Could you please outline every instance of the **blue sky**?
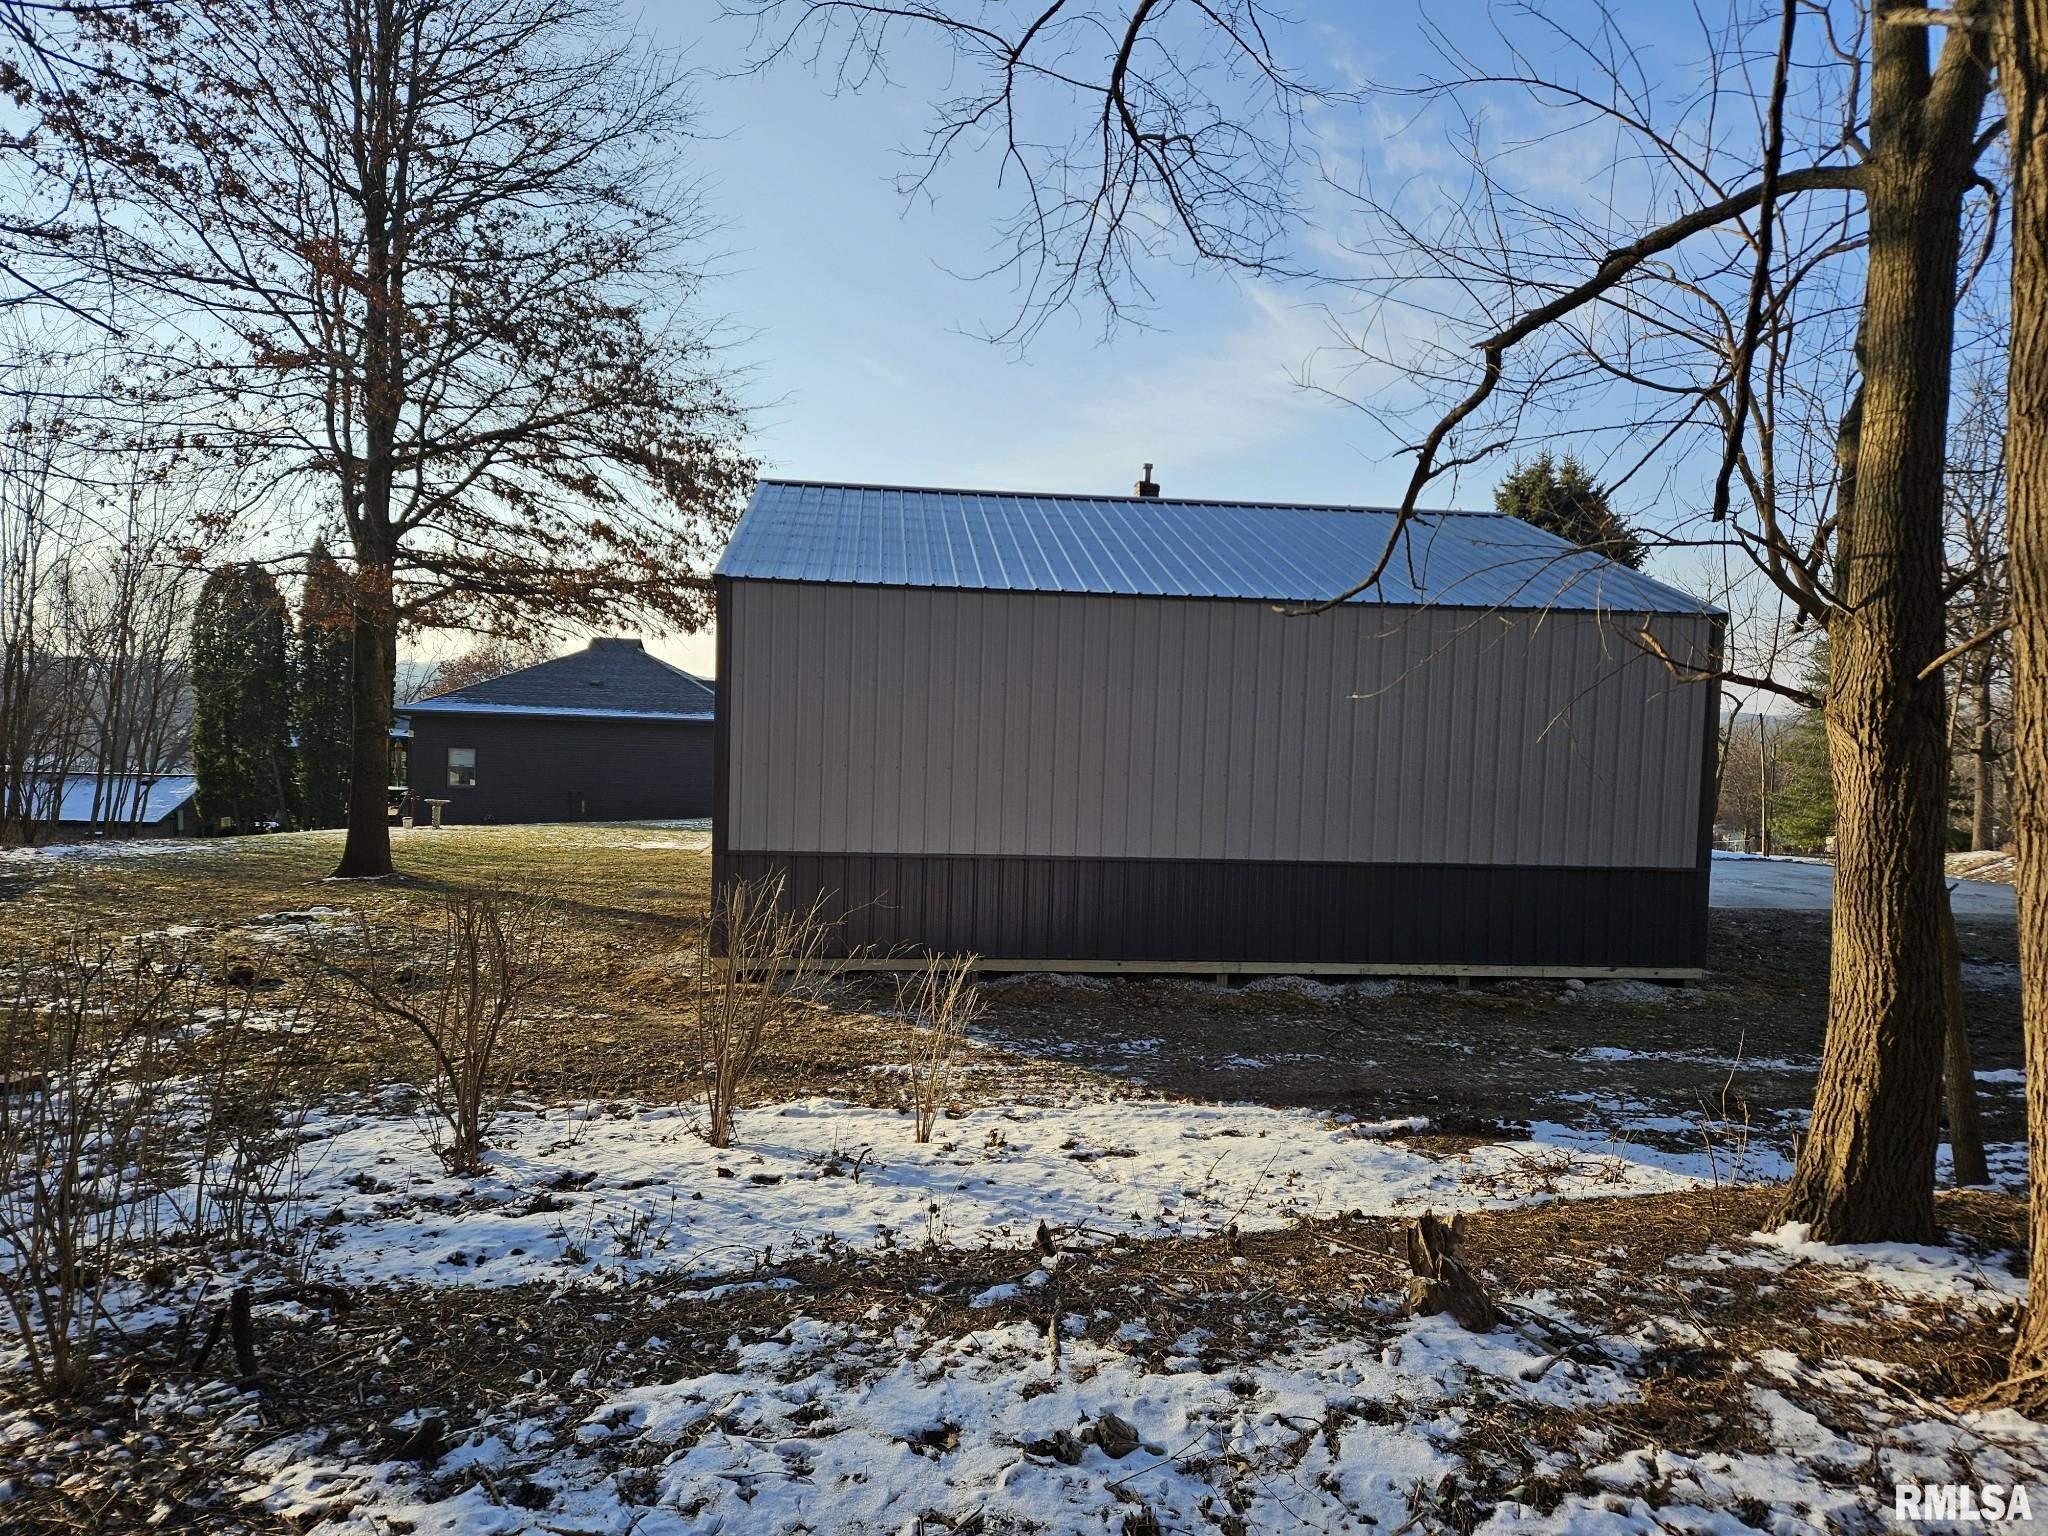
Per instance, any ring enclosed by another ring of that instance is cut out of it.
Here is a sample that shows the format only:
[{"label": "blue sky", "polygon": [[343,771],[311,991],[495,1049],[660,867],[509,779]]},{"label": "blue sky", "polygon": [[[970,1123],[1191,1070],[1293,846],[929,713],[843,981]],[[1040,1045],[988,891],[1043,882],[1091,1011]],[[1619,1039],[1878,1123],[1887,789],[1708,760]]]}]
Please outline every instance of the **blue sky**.
[{"label": "blue sky", "polygon": [[[732,324],[732,358],[747,369],[746,394],[759,403],[752,446],[766,475],[907,484],[1125,492],[1146,460],[1170,495],[1370,503],[1398,501],[1410,466],[1393,437],[1364,413],[1300,385],[1304,368],[1333,383],[1342,362],[1322,306],[1329,293],[1281,282],[1238,281],[1161,262],[1145,271],[1155,296],[1142,324],[1124,324],[1105,339],[1099,310],[1059,317],[1021,351],[979,338],[1012,318],[1014,296],[1003,282],[954,275],[988,264],[1011,201],[986,158],[962,160],[927,201],[906,201],[893,185],[948,84],[942,57],[908,48],[890,55],[895,80],[847,95],[796,63],[738,76],[751,35],[707,0],[643,0],[642,22],[659,44],[683,50],[699,72],[703,133],[688,169],[699,176],[721,255],[703,305]],[[1415,4],[1309,4],[1282,49],[1312,76],[1337,83],[1413,80],[1439,65]],[[1382,100],[1325,123],[1324,152],[1380,178],[1429,177],[1448,162],[1440,123],[1405,132]],[[1652,67],[1686,71],[1702,54],[1695,31],[1658,35],[1671,14],[1647,3],[1624,18],[1632,37],[1651,43]],[[1532,188],[1568,200],[1585,190],[1581,144],[1539,163]],[[1511,455],[1429,495],[1431,503],[1485,506]],[[1643,481],[1620,504],[1633,519],[1665,527],[1683,510],[1658,504],[1674,494]],[[702,635],[650,640],[660,653],[699,673],[713,670],[713,640]],[[1467,1],[1428,12],[1462,40],[1487,26],[1488,7]],[[1698,556],[1654,560],[1653,571],[1699,590],[1706,582]],[[1327,222],[1308,233],[1328,256],[1334,231]]]},{"label": "blue sky", "polygon": [[[696,148],[709,213],[721,224],[722,270],[704,294],[707,307],[730,318],[759,409],[754,446],[766,475],[910,484],[1126,493],[1146,460],[1170,494],[1340,502],[1397,499],[1406,473],[1360,414],[1302,389],[1294,378],[1329,336],[1314,293],[1282,284],[1242,283],[1165,264],[1147,270],[1156,297],[1143,319],[1104,338],[1097,312],[1061,317],[1021,351],[981,339],[1010,318],[1013,297],[1004,282],[954,275],[987,263],[1007,201],[986,162],[963,162],[931,201],[907,202],[893,184],[930,116],[930,91],[943,80],[935,59],[906,56],[898,83],[847,95],[795,64],[740,78],[716,78],[742,61],[748,32],[697,0],[652,0],[644,14],[654,37],[681,48],[709,75],[698,88],[707,139]],[[695,671],[712,669],[708,635],[656,641],[657,649]],[[1372,8],[1375,33],[1412,33],[1401,7]],[[1338,56],[1348,46],[1308,25],[1296,38]]]},{"label": "blue sky", "polygon": [[[1369,463],[1349,413],[1304,394],[1289,378],[1325,335],[1308,291],[1232,282],[1162,264],[1147,270],[1158,290],[1147,328],[1127,325],[1105,342],[1096,312],[1063,317],[1020,352],[979,338],[1011,315],[1008,285],[956,276],[989,260],[999,219],[1011,209],[987,161],[962,161],[930,202],[910,203],[892,185],[930,116],[929,93],[943,82],[935,60],[905,52],[900,84],[847,96],[797,65],[701,86],[706,128],[720,136],[699,146],[710,211],[726,225],[727,271],[706,298],[755,335],[742,351],[756,366],[756,394],[775,403],[761,412],[757,447],[767,473],[809,477],[1041,489],[1124,490],[1149,458],[1178,492],[1336,500],[1375,496],[1392,472]],[[649,21],[708,70],[738,62],[748,35],[742,26],[709,20],[706,5],[650,5]]]}]

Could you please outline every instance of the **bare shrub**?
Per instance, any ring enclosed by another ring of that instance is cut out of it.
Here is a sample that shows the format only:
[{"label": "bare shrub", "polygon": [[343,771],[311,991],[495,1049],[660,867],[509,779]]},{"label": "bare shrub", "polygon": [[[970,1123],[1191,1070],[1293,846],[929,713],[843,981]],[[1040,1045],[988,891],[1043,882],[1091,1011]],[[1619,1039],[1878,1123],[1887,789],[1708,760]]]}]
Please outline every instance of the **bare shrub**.
[{"label": "bare shrub", "polygon": [[169,1045],[178,1034],[177,968],[163,965],[155,952],[79,936],[48,963],[21,962],[13,969],[0,1050],[0,1207],[0,1285],[34,1382],[51,1396],[76,1397],[88,1388],[105,1313],[105,1297],[124,1244],[137,1222],[165,1119],[157,1110]]},{"label": "bare shrub", "polygon": [[435,1070],[427,1094],[437,1114],[435,1149],[451,1172],[467,1176],[482,1170],[493,1096],[509,1082],[509,1065],[522,1024],[524,996],[547,974],[549,949],[559,930],[552,908],[543,902],[499,894],[463,893],[448,897],[437,914],[393,929],[370,928],[337,939],[321,952],[321,967],[378,1014],[402,1024],[426,1047]]},{"label": "bare shrub", "polygon": [[706,1139],[714,1148],[729,1146],[740,1096],[765,1044],[777,1028],[801,1010],[843,964],[825,953],[837,926],[824,918],[823,897],[802,911],[785,904],[785,881],[776,876],[730,883],[713,898],[712,934],[723,943],[724,955],[713,954],[714,943],[702,946],[690,1002],[691,1023],[702,1063]]},{"label": "bare shrub", "polygon": [[220,984],[204,1014],[205,1026],[181,1051],[183,1072],[176,1086],[185,1132],[179,1151],[187,1169],[183,1186],[167,1198],[171,1238],[194,1248],[213,1246],[238,1251],[261,1245],[281,1249],[300,1198],[303,1176],[298,1150],[316,1098],[313,1089],[325,1068],[327,1039],[319,1013],[294,1002],[259,1005],[250,989]]},{"label": "bare shrub", "polygon": [[971,977],[976,956],[951,957],[934,955],[916,972],[898,981],[897,996],[899,1012],[916,1027],[910,1053],[909,1084],[914,1120],[914,1137],[917,1144],[929,1144],[941,1105],[946,1101],[956,1058],[970,1025],[982,1015],[985,1004]]}]

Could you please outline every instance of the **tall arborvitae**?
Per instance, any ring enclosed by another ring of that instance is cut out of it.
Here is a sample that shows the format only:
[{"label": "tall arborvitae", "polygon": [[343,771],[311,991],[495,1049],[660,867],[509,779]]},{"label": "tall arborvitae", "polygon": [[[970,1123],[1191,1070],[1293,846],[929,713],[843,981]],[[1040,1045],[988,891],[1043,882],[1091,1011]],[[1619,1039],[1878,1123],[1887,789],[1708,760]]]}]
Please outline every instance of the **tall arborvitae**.
[{"label": "tall arborvitae", "polygon": [[[1774,753],[1780,777],[1770,808],[1771,851],[1820,852],[1831,846],[1835,835],[1836,812],[1824,707],[1806,710],[1776,734]],[[1824,633],[1813,647],[1799,676],[1799,685],[1815,697],[1825,700],[1831,663]]]},{"label": "tall arborvitae", "polygon": [[1495,492],[1496,509],[1630,567],[1640,568],[1647,551],[1639,535],[1611,508],[1606,495],[1582,464],[1568,453],[1560,463],[1547,452],[1514,468]]},{"label": "tall arborvitae", "polygon": [[348,578],[331,556],[324,539],[312,548],[300,609],[294,675],[293,713],[301,818],[310,828],[343,826],[347,820],[352,732],[351,664],[353,640],[353,615]]},{"label": "tall arborvitae", "polygon": [[208,830],[252,830],[267,822],[288,823],[296,800],[289,741],[290,690],[286,605],[273,577],[259,565],[248,563],[225,566],[210,574],[199,595],[193,622],[192,669],[195,709],[192,754],[198,782],[199,810]]}]

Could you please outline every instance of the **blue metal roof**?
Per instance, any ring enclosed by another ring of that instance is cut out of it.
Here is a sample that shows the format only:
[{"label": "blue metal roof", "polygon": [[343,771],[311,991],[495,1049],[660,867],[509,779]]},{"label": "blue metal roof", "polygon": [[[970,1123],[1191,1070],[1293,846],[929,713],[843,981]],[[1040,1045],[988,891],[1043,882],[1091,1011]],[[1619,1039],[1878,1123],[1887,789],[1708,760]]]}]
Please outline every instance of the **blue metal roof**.
[{"label": "blue metal roof", "polygon": [[[769,480],[760,482],[715,573],[730,578],[888,586],[1223,598],[1299,603],[1323,601],[1365,577],[1385,547],[1397,520],[1389,509],[905,488]],[[1376,588],[1352,601],[1405,605],[1704,614],[1718,611],[1685,593],[1505,515],[1434,511],[1416,514]]]}]

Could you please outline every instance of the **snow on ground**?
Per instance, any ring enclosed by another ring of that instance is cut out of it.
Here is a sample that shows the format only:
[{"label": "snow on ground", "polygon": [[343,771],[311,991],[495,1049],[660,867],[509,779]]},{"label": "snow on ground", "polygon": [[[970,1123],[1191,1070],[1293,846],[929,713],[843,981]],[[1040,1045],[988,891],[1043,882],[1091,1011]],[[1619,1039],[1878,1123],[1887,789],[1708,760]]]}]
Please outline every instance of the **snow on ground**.
[{"label": "snow on ground", "polygon": [[2011,853],[1998,850],[1978,850],[1949,854],[1946,863],[1949,876],[2008,884],[2013,883],[2016,873],[2015,861]]},{"label": "snow on ground", "polygon": [[[1401,1321],[1386,1313],[1341,1339],[1306,1321],[1290,1345],[1235,1367],[1207,1359],[1196,1329],[1156,1366],[1121,1348],[1130,1327],[1108,1340],[1079,1338],[1090,1319],[1067,1316],[1058,1353],[1035,1322],[936,1337],[909,1323],[884,1332],[794,1316],[776,1336],[735,1348],[730,1367],[592,1395],[541,1380],[470,1427],[431,1471],[316,1434],[272,1442],[246,1457],[244,1499],[301,1524],[339,1532],[624,1532],[642,1536],[1029,1530],[1051,1536],[1148,1531],[1389,1531],[1460,1528],[1456,1494],[1485,1477],[1488,1451],[1508,1464],[1501,1497],[1480,1532],[1810,1532],[1875,1529],[1896,1480],[2012,1484],[2040,1479],[2048,1430],[2008,1413],[1908,1412],[1883,1388],[1883,1367],[1810,1363],[1782,1350],[1761,1351],[1731,1406],[1747,1422],[1727,1442],[1761,1449],[1681,1453],[1613,1428],[1663,1362],[1714,1344],[1703,1326],[1668,1315],[1561,1350],[1555,1333],[1520,1323],[1475,1336],[1441,1316]],[[2012,1287],[1988,1287],[1947,1249],[1827,1249],[1792,1231],[1757,1235],[1743,1252],[1715,1255],[1767,1269],[1841,1263],[1903,1294],[1970,1307],[2001,1305]],[[1576,1434],[1529,1442],[1521,1468],[1499,1447],[1541,1414],[1566,1416]]]},{"label": "snow on ground", "polygon": [[[339,832],[319,831],[307,833],[274,833],[252,838],[99,839],[0,849],[0,867],[12,867],[18,873],[50,873],[68,864],[175,856],[224,856],[272,846],[288,847],[339,842]],[[616,847],[635,850],[706,851],[710,845],[711,824],[707,818],[610,823],[539,824],[515,829],[529,846],[589,848]],[[460,835],[467,830],[506,830],[421,826],[391,828],[395,845]]]},{"label": "snow on ground", "polygon": [[1904,1296],[1932,1300],[1961,1296],[2023,1303],[2027,1292],[2027,1279],[2003,1267],[1992,1267],[1956,1250],[1895,1243],[1831,1245],[1812,1241],[1805,1223],[1789,1223],[1773,1231],[1756,1233],[1752,1240],[1764,1254],[1785,1256],[1782,1263],[1804,1263],[1837,1267],[1879,1280],[1889,1289]]},{"label": "snow on ground", "polygon": [[343,1280],[485,1285],[622,1277],[659,1271],[731,1274],[796,1253],[926,1242],[966,1247],[1027,1245],[1041,1223],[1097,1235],[1185,1236],[1276,1227],[1304,1217],[1472,1208],[1522,1202],[1540,1195],[1583,1196],[1686,1189],[1715,1176],[1706,1152],[1662,1152],[1561,1125],[1537,1124],[1527,1139],[1488,1144],[1450,1158],[1387,1139],[1414,1126],[1343,1124],[1306,1111],[1154,1101],[999,1103],[941,1123],[933,1144],[915,1145],[908,1115],[818,1098],[745,1110],[736,1148],[714,1150],[697,1135],[688,1109],[624,1105],[581,1111],[504,1112],[493,1127],[489,1171],[473,1180],[443,1173],[419,1119],[390,1109],[318,1113],[305,1125],[303,1206],[311,1223],[314,1270]]},{"label": "snow on ground", "polygon": [[1817,1069],[1818,1058],[1781,1058],[1738,1056],[1699,1050],[1639,1050],[1623,1047],[1595,1046],[1582,1048],[1574,1053],[1576,1059],[1604,1063],[1647,1062],[1699,1065],[1727,1072],[1807,1073]]},{"label": "snow on ground", "polygon": [[[1711,902],[1714,907],[1795,910],[1828,910],[1832,903],[1833,866],[1823,861],[1733,853],[1717,850],[1713,855],[1711,874]],[[2012,886],[1964,879],[1950,881],[1952,907],[1958,916],[2012,916],[2015,910],[2015,893]]]},{"label": "snow on ground", "polygon": [[226,844],[231,840],[169,839],[103,839],[94,841],[48,844],[0,849],[0,863],[31,872],[48,872],[66,863],[85,862],[201,853]]}]

